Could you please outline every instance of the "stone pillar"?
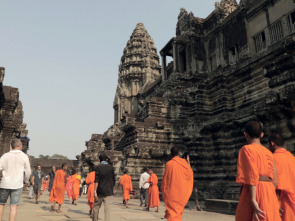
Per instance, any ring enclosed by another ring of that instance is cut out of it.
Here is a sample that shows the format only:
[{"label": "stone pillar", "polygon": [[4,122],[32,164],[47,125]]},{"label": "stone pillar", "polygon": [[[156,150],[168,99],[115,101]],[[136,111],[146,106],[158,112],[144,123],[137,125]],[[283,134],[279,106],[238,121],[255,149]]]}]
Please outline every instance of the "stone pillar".
[{"label": "stone pillar", "polygon": [[186,54],[185,52],[186,56],[186,66],[187,72],[190,72],[192,69],[191,65],[192,63],[192,46],[191,44],[187,44],[186,47]]},{"label": "stone pillar", "polygon": [[5,153],[9,152],[10,150],[10,143],[12,138],[13,130],[12,128],[5,128],[1,133],[1,137],[0,152],[0,156],[1,156]]},{"label": "stone pillar", "polygon": [[166,54],[162,53],[161,54],[162,64],[162,68],[161,73],[162,71],[161,75],[162,73],[162,79],[163,81],[167,80],[167,73],[166,58]]},{"label": "stone pillar", "polygon": [[0,82],[4,82],[3,81],[5,74],[5,68],[4,67],[0,67]]},{"label": "stone pillar", "polygon": [[179,61],[178,56],[178,46],[175,40],[173,43],[173,66],[174,64],[173,70],[174,72],[178,72],[179,70],[179,68],[178,59]]}]

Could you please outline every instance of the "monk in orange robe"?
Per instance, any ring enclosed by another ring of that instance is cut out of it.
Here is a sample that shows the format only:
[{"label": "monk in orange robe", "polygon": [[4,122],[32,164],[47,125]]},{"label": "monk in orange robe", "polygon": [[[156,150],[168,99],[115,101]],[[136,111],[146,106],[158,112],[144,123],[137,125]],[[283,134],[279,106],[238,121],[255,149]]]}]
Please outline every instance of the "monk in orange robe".
[{"label": "monk in orange robe", "polygon": [[47,186],[47,183],[46,179],[47,179],[46,177],[43,181],[42,186],[42,191],[44,192]]},{"label": "monk in orange robe", "polygon": [[154,173],[152,169],[150,169],[149,172],[150,176],[146,183],[149,183],[150,185],[148,191],[148,205],[147,210],[148,212],[150,208],[157,207],[156,213],[157,212],[159,212],[159,208],[160,202],[159,196],[158,179],[157,175]]},{"label": "monk in orange robe", "polygon": [[91,215],[93,214],[94,202],[94,195],[95,179],[95,172],[94,170],[88,174],[86,180],[86,184],[88,184],[88,189],[87,196],[88,204],[90,207],[90,209],[89,214]]},{"label": "monk in orange robe", "polygon": [[295,157],[288,151],[284,147],[284,141],[280,134],[273,134],[268,137],[269,145],[269,149],[274,153],[274,157],[276,165],[277,173],[277,197],[278,195],[282,216],[282,221],[295,221],[295,176],[294,172],[295,164]]},{"label": "monk in orange robe", "polygon": [[81,176],[76,173],[74,169],[72,172],[73,175],[71,176],[72,186],[72,204],[77,205],[78,200],[80,191],[80,188]]},{"label": "monk in orange robe", "polygon": [[168,162],[166,163],[165,172],[163,177],[161,186],[162,194],[163,199],[166,207],[165,217],[170,221],[182,221],[182,216],[185,207],[191,195],[193,188],[193,172],[190,166],[186,160],[179,157],[180,153],[178,147],[171,147],[171,154],[173,158]]},{"label": "monk in orange robe", "polygon": [[58,170],[55,174],[55,177],[50,195],[49,202],[53,202],[53,204],[51,207],[51,211],[55,211],[55,204],[57,203],[59,204],[57,212],[59,213],[63,212],[61,211],[61,207],[64,201],[65,190],[65,186],[67,174],[68,165],[65,163],[62,164],[62,169]]},{"label": "monk in orange robe", "polygon": [[123,177],[122,175],[120,179],[120,184],[122,185],[123,191],[123,201],[125,201],[125,205],[127,209],[128,207],[128,202],[130,199],[130,191],[134,191],[133,190],[131,178],[128,174],[128,170],[126,169],[125,169]]},{"label": "monk in orange robe", "polygon": [[260,123],[256,121],[251,121],[246,124],[244,134],[248,144],[244,146],[240,149],[237,164],[237,173],[236,182],[242,185],[242,189],[236,213],[236,221],[250,221],[254,220],[257,221],[261,220],[268,221],[280,221],[279,206],[275,191],[276,176],[276,172],[273,155],[268,149],[261,145],[260,140],[263,136],[262,127]]}]

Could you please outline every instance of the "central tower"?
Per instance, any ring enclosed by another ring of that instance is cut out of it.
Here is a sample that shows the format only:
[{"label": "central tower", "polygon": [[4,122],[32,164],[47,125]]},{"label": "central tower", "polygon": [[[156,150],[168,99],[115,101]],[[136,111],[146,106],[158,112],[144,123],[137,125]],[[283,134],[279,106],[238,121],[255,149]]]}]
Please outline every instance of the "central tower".
[{"label": "central tower", "polygon": [[114,122],[116,123],[122,119],[126,114],[131,114],[136,115],[138,110],[138,100],[137,95],[150,85],[161,78],[159,61],[159,57],[157,53],[157,50],[152,39],[142,23],[138,23],[129,39],[125,48],[122,55],[119,67],[118,85],[117,88],[113,106],[114,110]]}]

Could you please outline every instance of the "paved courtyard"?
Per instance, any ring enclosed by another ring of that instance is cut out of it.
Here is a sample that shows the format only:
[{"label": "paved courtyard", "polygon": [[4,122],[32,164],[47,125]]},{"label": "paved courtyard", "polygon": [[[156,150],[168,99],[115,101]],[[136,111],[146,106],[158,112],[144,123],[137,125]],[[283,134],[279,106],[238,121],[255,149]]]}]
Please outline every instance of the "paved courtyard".
[{"label": "paved courtyard", "polygon": [[[56,212],[50,212],[50,205],[48,201],[49,197],[48,191],[41,196],[39,204],[35,204],[33,199],[28,199],[28,192],[24,192],[18,210],[17,221],[62,221],[66,220],[77,221],[91,221],[91,220],[88,214],[89,210],[85,194],[81,197],[77,206],[72,205],[68,198],[65,198],[65,202],[62,207],[63,213],[60,214]],[[164,215],[165,208],[163,202],[161,202],[160,213],[155,213],[153,208],[150,212],[143,211],[143,207],[139,207],[139,200],[131,200],[128,209],[123,207],[121,197],[114,197],[112,208],[111,219],[113,221],[127,221],[125,220],[136,221],[140,220],[149,221],[155,220],[153,221],[167,220],[163,219]],[[234,221],[234,216],[226,215],[215,213],[203,212],[205,211],[200,212],[193,210],[186,209],[183,216],[183,221],[230,221]],[[9,206],[6,206],[3,221],[7,221],[9,214]],[[103,221],[103,208],[102,206],[100,217]]]}]

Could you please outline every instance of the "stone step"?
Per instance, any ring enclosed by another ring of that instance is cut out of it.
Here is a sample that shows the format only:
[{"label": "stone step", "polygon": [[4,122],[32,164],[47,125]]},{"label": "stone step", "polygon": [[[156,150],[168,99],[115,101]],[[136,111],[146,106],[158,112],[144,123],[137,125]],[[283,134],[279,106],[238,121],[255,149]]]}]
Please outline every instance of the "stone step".
[{"label": "stone step", "polygon": [[206,199],[205,202],[205,210],[211,212],[216,212],[226,214],[235,214],[238,203],[238,201],[234,200],[230,200],[212,199]]}]

